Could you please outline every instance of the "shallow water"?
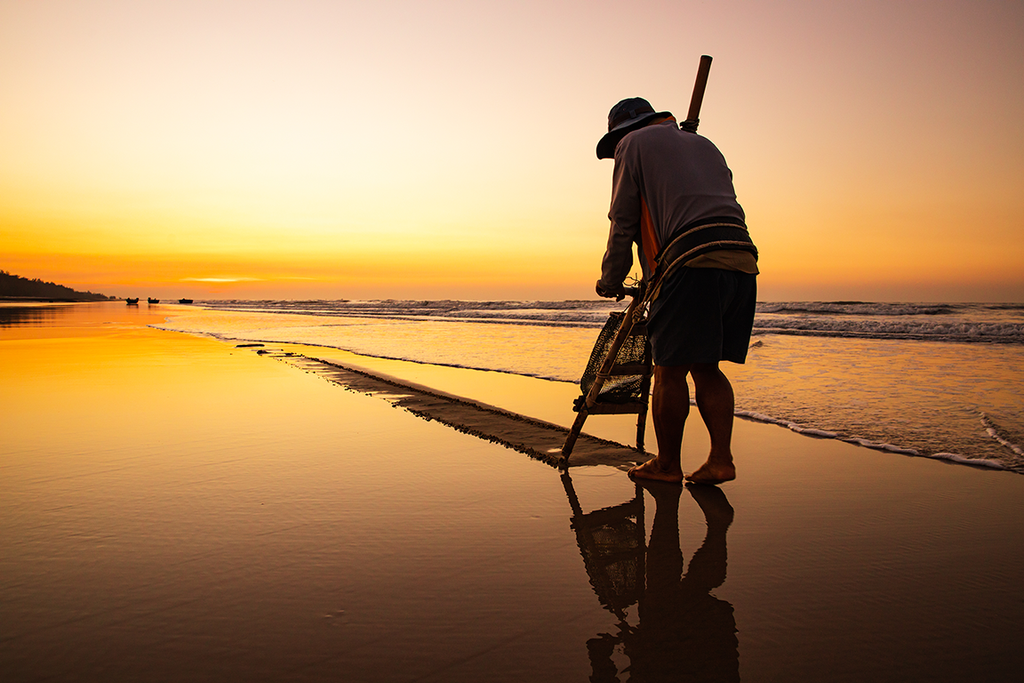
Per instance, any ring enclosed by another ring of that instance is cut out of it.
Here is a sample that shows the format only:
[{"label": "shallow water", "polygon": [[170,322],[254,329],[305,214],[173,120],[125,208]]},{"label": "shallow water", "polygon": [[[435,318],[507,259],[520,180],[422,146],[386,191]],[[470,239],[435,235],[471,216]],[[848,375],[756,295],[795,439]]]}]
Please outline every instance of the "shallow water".
[{"label": "shallow water", "polygon": [[[842,438],[876,448],[1024,471],[1024,332],[1021,308],[995,305],[762,304],[746,366],[724,365],[735,386],[738,414],[830,438]],[[529,302],[330,302],[230,302],[176,316],[162,327],[235,339],[312,344],[338,348],[365,355],[504,372],[576,383],[585,366],[596,335],[596,326],[615,305],[605,302]],[[970,343],[966,338],[996,340]]]},{"label": "shallow water", "polygon": [[746,365],[729,369],[735,380],[739,409],[766,415],[799,428],[828,431],[849,439],[862,439],[940,457],[960,456],[989,461],[1024,473],[1024,458],[1019,444],[1024,444],[1024,375],[1018,369],[1024,366],[1024,347],[1009,345],[845,339],[767,335],[757,338],[762,344],[752,349]]}]

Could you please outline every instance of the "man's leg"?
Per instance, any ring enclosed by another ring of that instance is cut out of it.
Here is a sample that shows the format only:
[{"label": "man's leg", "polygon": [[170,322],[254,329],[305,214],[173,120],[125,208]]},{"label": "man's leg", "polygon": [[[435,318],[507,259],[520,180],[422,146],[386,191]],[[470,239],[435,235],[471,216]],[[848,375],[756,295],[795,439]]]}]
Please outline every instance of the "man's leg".
[{"label": "man's leg", "polygon": [[683,478],[680,461],[683,430],[690,408],[688,383],[686,378],[691,366],[654,366],[654,386],[652,400],[652,414],[658,446],[658,456],[643,464],[630,470],[631,476],[647,479],[680,483]]},{"label": "man's leg", "polygon": [[710,434],[711,448],[707,461],[698,469],[686,477],[687,481],[695,483],[714,484],[735,479],[735,470],[731,449],[731,440],[734,411],[734,395],[730,382],[715,362],[710,364],[695,364],[689,369],[694,381],[696,401],[700,414]]}]

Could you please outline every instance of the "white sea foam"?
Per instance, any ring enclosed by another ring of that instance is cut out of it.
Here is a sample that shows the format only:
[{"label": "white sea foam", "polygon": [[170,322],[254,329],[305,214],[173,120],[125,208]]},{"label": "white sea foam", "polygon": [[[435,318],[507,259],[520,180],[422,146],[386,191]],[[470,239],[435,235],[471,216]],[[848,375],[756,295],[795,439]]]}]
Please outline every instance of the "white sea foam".
[{"label": "white sea foam", "polygon": [[792,423],[753,411],[745,410],[736,410],[734,415],[747,418],[755,421],[781,425],[782,426],[788,426]]},{"label": "white sea foam", "polygon": [[1008,469],[1005,464],[995,460],[976,458],[967,458],[958,454],[944,452],[932,454],[927,457],[955,462],[961,464],[988,468],[1002,470]]},{"label": "white sea foam", "polygon": [[799,427],[794,425],[790,425],[789,428],[798,433],[810,436],[814,436],[824,438],[830,438],[834,439],[840,436],[836,433],[831,431],[804,427]]},{"label": "white sea foam", "polygon": [[[1024,307],[1008,304],[902,304],[859,302],[770,302],[758,304],[754,333],[768,333],[839,337],[1004,343],[1024,343]],[[230,300],[204,303],[210,307],[227,310],[325,316],[452,320],[526,325],[595,327],[602,324],[610,311],[622,309],[623,304],[608,300],[535,301],[379,300],[257,301]]]},{"label": "white sea foam", "polygon": [[892,444],[881,442],[872,441],[867,439],[855,437],[843,437],[842,441],[859,445],[871,449],[880,450],[908,455],[919,456],[922,454],[916,449],[900,447]]},{"label": "white sea foam", "polygon": [[999,443],[1009,449],[1017,455],[1024,457],[1024,449],[1006,439],[1001,435],[985,413],[981,412],[981,424],[985,429],[987,434]]}]

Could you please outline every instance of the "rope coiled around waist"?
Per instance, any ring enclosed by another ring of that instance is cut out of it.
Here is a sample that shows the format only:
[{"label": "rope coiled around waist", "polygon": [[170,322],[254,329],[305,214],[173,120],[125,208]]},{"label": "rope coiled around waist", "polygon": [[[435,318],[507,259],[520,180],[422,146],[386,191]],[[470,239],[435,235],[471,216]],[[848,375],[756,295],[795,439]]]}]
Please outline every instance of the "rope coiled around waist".
[{"label": "rope coiled around waist", "polygon": [[659,294],[662,283],[673,273],[700,255],[717,250],[741,250],[750,252],[757,258],[758,252],[750,237],[746,226],[734,219],[710,219],[703,222],[687,226],[662,249],[656,259],[656,267],[646,294],[644,303],[649,303],[655,300]]}]

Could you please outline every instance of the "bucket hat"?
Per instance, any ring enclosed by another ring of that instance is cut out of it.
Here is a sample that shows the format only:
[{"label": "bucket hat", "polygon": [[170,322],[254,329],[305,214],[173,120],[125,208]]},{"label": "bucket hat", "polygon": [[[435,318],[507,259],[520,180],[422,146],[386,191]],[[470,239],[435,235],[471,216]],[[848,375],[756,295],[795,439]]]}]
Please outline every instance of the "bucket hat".
[{"label": "bucket hat", "polygon": [[644,98],[636,97],[621,100],[610,110],[608,118],[608,131],[600,140],[597,146],[597,159],[613,158],[617,144],[626,134],[644,126],[652,119],[656,117],[671,116],[671,112],[656,112],[650,103]]}]

